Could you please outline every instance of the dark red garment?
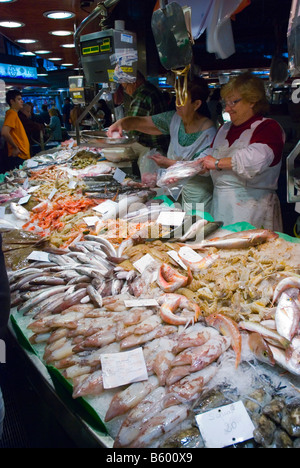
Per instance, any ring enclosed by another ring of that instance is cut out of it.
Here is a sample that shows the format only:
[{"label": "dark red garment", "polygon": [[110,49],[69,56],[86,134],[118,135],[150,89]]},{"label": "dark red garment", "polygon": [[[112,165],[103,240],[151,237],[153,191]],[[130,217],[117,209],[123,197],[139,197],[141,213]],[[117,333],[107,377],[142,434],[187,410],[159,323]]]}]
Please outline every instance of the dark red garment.
[{"label": "dark red garment", "polygon": [[[284,133],[279,124],[274,119],[268,118],[259,125],[257,127],[254,131],[251,139],[249,144],[258,143],[265,144],[269,146],[272,150],[274,154],[274,158],[270,166],[274,166],[280,162],[282,155],[284,145],[285,141],[284,137]],[[237,140],[244,131],[249,129],[254,122],[258,120],[263,120],[263,116],[259,115],[256,115],[240,125],[231,125],[226,137],[228,141],[230,146]]]}]

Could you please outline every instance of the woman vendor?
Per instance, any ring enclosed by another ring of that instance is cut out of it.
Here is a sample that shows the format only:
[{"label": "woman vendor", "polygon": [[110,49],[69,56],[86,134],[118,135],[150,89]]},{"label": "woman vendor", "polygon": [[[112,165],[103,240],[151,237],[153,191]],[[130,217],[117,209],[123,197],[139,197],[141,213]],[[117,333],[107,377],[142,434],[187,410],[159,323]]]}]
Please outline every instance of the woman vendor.
[{"label": "woman vendor", "polygon": [[245,221],[258,228],[262,227],[277,231],[282,231],[282,222],[280,202],[276,192],[278,180],[280,174],[282,154],[285,140],[284,132],[279,124],[275,120],[264,117],[268,109],[268,103],[265,92],[263,80],[247,72],[233,78],[222,88],[221,95],[224,101],[226,111],[229,113],[231,121],[224,124],[218,131],[211,149],[205,152],[207,155],[199,160],[212,177],[214,187],[211,213],[215,220],[222,220],[225,225]]},{"label": "woman vendor", "polygon": [[[113,132],[118,132],[121,136],[123,130],[128,131],[136,130],[151,135],[170,135],[170,141],[167,156],[156,154],[151,157],[160,168],[167,168],[179,161],[189,161],[199,156],[204,149],[209,148],[216,132],[214,125],[208,116],[208,111],[206,101],[208,97],[209,93],[208,85],[204,79],[195,76],[194,79],[188,82],[187,89],[187,102],[181,106],[176,106],[177,109],[151,116],[142,116],[126,117],[119,120],[112,125],[108,131],[108,136],[112,136]],[[206,211],[210,211],[212,197],[213,185],[211,179],[201,175],[197,175],[184,184],[182,192],[182,203],[185,208],[197,208],[196,204],[204,204],[204,206],[198,207]]]}]

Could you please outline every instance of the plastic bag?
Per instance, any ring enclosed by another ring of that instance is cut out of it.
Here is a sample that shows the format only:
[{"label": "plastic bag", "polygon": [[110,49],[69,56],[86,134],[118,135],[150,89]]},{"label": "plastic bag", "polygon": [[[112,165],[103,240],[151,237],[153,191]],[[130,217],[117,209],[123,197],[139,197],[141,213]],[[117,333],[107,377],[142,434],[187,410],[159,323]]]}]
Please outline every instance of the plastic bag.
[{"label": "plastic bag", "polygon": [[141,182],[146,185],[150,187],[155,187],[157,182],[157,176],[159,168],[155,161],[148,157],[158,153],[156,149],[152,149],[146,153],[142,154],[139,159],[138,164],[141,175]]},{"label": "plastic bag", "polygon": [[193,161],[180,161],[171,166],[162,173],[157,181],[157,185],[160,187],[168,186],[168,188],[177,185],[183,181],[186,182],[186,180],[196,175],[200,172],[202,168],[201,163],[198,159]]},{"label": "plastic bag", "polygon": [[300,72],[300,0],[293,0],[292,2],[288,27],[287,35],[287,39],[289,62],[289,70],[292,77],[298,76]]}]

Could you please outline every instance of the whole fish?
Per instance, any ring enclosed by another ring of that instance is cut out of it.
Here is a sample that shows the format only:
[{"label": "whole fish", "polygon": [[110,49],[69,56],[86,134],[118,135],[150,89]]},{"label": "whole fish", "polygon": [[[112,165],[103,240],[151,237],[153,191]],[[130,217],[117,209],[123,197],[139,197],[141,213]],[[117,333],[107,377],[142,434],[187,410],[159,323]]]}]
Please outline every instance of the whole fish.
[{"label": "whole fish", "polygon": [[243,231],[227,235],[223,237],[214,238],[209,240],[205,240],[199,243],[194,243],[185,244],[194,249],[201,249],[210,247],[214,247],[222,249],[236,249],[247,248],[261,244],[267,241],[273,240],[277,238],[278,234],[266,229],[252,229],[254,230]]},{"label": "whole fish", "polygon": [[208,221],[204,219],[201,219],[192,224],[192,225],[184,234],[184,235],[178,238],[178,241],[184,242],[189,239],[196,237],[198,231],[200,231],[208,222]]},{"label": "whole fish", "polygon": [[10,208],[12,213],[15,217],[19,219],[28,221],[30,218],[30,214],[28,210],[24,207],[14,202],[11,202],[10,204]]},{"label": "whole fish", "polygon": [[239,328],[249,331],[256,332],[260,334],[264,337],[264,339],[268,341],[268,343],[271,343],[281,347],[285,349],[289,346],[289,341],[285,338],[283,337],[277,332],[262,326],[258,323],[253,322],[249,321],[242,321],[238,323]]},{"label": "whole fish", "polygon": [[241,355],[242,341],[241,334],[236,322],[224,315],[219,313],[220,314],[210,314],[206,319],[206,323],[211,326],[219,330],[222,335],[229,336],[231,339],[231,344],[234,351],[236,355],[236,360],[235,367],[237,368],[239,364],[241,359]]},{"label": "whole fish", "polygon": [[158,439],[170,431],[177,426],[188,417],[189,411],[186,405],[174,405],[164,409],[158,414],[148,420],[143,426],[137,438],[130,444],[129,448],[139,448],[150,447],[153,443],[153,441]]},{"label": "whole fish", "polygon": [[115,448],[128,447],[138,436],[146,422],[161,411],[163,408],[163,399],[166,393],[166,388],[161,386],[156,388],[151,392],[137,405],[131,410],[129,412],[122,424],[115,439],[113,447]]},{"label": "whole fish", "polygon": [[270,348],[274,359],[276,363],[277,364],[281,367],[285,369],[289,372],[295,375],[299,376],[300,374],[300,364],[299,357],[297,361],[292,359],[287,359],[285,351],[276,347],[277,346],[270,345]]},{"label": "whole fish", "polygon": [[281,294],[288,289],[293,288],[298,288],[300,291],[300,276],[289,276],[289,277],[282,279],[276,286],[274,291],[272,301],[274,305],[278,300]]},{"label": "whole fish", "polygon": [[20,312],[20,314],[25,314],[27,313],[41,302],[46,299],[50,298],[54,295],[66,291],[67,287],[66,285],[62,285],[58,286],[54,286],[46,289],[42,291],[39,295],[35,296],[22,304],[18,309],[18,312]]},{"label": "whole fish", "polygon": [[148,380],[140,382],[136,382],[129,385],[126,389],[115,394],[111,401],[108,409],[105,415],[105,422],[110,421],[116,417],[126,413],[130,409],[131,409],[141,402],[145,396],[146,396],[157,387],[159,386],[159,379],[155,376],[150,376]]},{"label": "whole fish", "polygon": [[254,354],[258,360],[264,362],[268,364],[275,365],[275,361],[273,355],[273,354],[269,345],[264,339],[262,335],[256,332],[253,332],[249,334],[248,339],[248,344],[250,349]]},{"label": "whole fish", "polygon": [[[276,329],[279,334],[284,337],[288,340],[291,341],[293,337],[297,334],[299,326],[300,316],[300,306],[297,300],[299,292],[299,290],[294,288],[292,289],[288,289],[282,293],[278,301],[275,314],[275,319]],[[295,299],[293,296],[294,293]]]}]

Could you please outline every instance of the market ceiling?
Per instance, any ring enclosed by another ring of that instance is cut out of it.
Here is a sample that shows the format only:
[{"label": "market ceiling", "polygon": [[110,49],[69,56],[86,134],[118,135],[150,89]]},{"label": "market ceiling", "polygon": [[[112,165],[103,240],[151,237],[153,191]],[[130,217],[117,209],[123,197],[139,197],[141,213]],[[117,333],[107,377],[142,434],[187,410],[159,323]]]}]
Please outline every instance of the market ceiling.
[{"label": "market ceiling", "polygon": [[[62,47],[65,44],[74,44],[74,32],[98,5],[98,1],[88,0],[15,0],[0,0],[0,21],[10,21],[21,22],[25,26],[18,28],[7,28],[0,26],[0,33],[23,48],[49,60],[53,58],[59,58],[57,65],[70,64],[66,66],[75,69],[78,65],[78,57],[75,49]],[[209,54],[206,50],[205,33],[201,35],[194,45],[194,60],[203,70],[263,67],[270,64],[270,56],[277,51],[286,52],[286,36],[289,16],[292,0],[251,0],[250,4],[238,14],[232,24],[236,53],[224,60],[217,60],[214,54]],[[112,21],[109,27],[113,27],[114,19],[124,19],[127,30],[135,30],[138,34],[151,35],[151,16],[157,0],[121,0],[109,8],[109,17]],[[57,10],[71,12],[75,15],[68,19],[51,19],[46,17],[44,13]],[[84,28],[84,34],[99,30],[99,16]],[[63,37],[48,34],[55,30],[69,31],[71,35]],[[33,39],[37,42],[27,44],[16,42],[21,39]],[[46,55],[39,54],[39,50],[48,50],[52,52]],[[156,50],[151,49],[150,53],[155,54]]]}]

